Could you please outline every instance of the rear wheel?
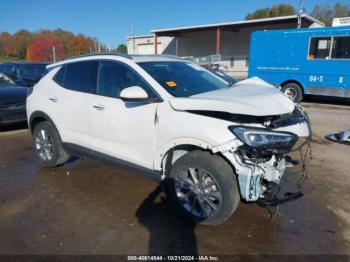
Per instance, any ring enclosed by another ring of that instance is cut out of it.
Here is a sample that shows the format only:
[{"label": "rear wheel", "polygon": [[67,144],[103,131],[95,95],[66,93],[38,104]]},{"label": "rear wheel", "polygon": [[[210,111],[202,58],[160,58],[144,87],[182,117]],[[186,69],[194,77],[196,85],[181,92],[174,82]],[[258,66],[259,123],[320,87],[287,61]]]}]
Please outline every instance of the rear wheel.
[{"label": "rear wheel", "polygon": [[195,221],[203,224],[212,225],[223,223],[236,209],[239,203],[240,198],[236,178],[232,168],[221,157],[202,151],[194,151],[185,155],[175,162],[170,173],[168,184],[170,196],[174,202],[185,216]]},{"label": "rear wheel", "polygon": [[285,85],[280,90],[292,100],[295,102],[299,102],[302,100],[303,96],[302,90],[300,86],[298,84],[294,83],[289,83]]},{"label": "rear wheel", "polygon": [[59,135],[55,127],[49,122],[44,121],[39,123],[34,127],[33,132],[33,141],[35,149],[41,165],[48,167],[55,167],[63,164],[67,160],[69,156],[63,148]]}]

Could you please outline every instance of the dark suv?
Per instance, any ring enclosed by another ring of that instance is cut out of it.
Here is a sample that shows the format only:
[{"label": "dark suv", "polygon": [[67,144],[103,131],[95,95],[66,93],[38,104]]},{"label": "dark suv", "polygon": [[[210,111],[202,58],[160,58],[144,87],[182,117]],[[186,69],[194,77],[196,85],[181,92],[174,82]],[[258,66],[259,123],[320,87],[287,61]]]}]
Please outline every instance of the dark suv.
[{"label": "dark suv", "polygon": [[41,78],[46,72],[46,67],[47,63],[37,63],[17,62],[13,62],[9,63],[6,63],[0,64],[0,72],[1,72],[12,78],[18,85],[23,86],[30,87],[35,85]]}]

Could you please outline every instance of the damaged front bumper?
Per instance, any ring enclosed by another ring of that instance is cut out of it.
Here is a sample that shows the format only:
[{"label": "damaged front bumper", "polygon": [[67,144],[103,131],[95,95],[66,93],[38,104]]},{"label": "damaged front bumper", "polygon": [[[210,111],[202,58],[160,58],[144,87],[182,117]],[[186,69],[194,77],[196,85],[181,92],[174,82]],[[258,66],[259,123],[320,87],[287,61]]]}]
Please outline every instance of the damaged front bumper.
[{"label": "damaged front bumper", "polygon": [[269,161],[261,163],[256,163],[245,161],[243,162],[241,158],[238,153],[231,153],[227,152],[223,154],[235,167],[238,178],[239,186],[242,198],[243,198],[247,201],[255,201],[260,198],[264,198],[264,193],[267,192],[267,182],[277,184],[279,184],[280,180],[283,175],[286,168],[286,157],[281,157],[277,158],[274,154]]},{"label": "damaged front bumper", "polygon": [[[293,160],[287,155],[290,152],[285,152],[281,153],[275,152],[268,154],[262,152],[261,155],[255,153],[254,157],[246,153],[246,145],[236,138],[226,143],[213,148],[212,147],[213,152],[220,152],[235,168],[238,179],[241,197],[247,201],[265,200],[267,202],[275,201],[279,190],[279,185],[282,177],[287,167],[297,164],[297,162]],[[310,124],[307,118],[303,121],[291,126],[286,126],[280,129],[274,130],[275,131],[286,131],[291,132],[298,136],[298,140],[290,151],[297,150],[310,143],[311,131]],[[291,198],[296,197],[296,195],[291,195]]]}]

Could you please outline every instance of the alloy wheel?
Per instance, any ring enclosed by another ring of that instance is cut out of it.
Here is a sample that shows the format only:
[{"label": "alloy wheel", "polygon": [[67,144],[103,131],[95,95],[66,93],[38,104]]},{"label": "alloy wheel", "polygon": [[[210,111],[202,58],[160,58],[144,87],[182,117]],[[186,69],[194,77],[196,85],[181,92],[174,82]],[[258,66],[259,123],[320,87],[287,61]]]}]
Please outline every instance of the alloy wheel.
[{"label": "alloy wheel", "polygon": [[178,173],[177,178],[175,182],[175,188],[177,197],[183,207],[190,213],[198,218],[203,219],[216,214],[220,209],[221,204],[222,200],[222,194],[217,182],[213,176],[208,172],[202,168],[193,167],[189,167],[182,170]]},{"label": "alloy wheel", "polygon": [[44,129],[41,129],[36,133],[35,138],[35,147],[40,158],[44,161],[49,161],[53,158],[54,154],[53,148],[54,148],[53,142],[51,137],[48,132]]}]

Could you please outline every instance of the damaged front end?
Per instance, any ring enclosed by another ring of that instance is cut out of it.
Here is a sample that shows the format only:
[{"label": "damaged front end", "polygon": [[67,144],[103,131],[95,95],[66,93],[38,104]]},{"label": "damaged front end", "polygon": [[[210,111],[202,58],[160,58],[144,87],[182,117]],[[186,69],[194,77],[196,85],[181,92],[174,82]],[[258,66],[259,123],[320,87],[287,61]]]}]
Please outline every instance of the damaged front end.
[{"label": "damaged front end", "polygon": [[264,206],[274,206],[280,203],[300,197],[303,193],[288,193],[285,197],[281,199],[277,197],[280,187],[279,185],[286,168],[290,166],[296,165],[298,161],[293,160],[287,155],[292,151],[299,150],[306,145],[310,146],[311,136],[311,130],[309,120],[306,114],[300,108],[296,108],[296,110],[288,116],[270,117],[270,121],[266,121],[263,123],[251,123],[247,125],[233,125],[228,128],[237,138],[222,145],[213,148],[213,152],[221,152],[233,165],[237,174],[241,195],[246,201],[258,201]]}]

